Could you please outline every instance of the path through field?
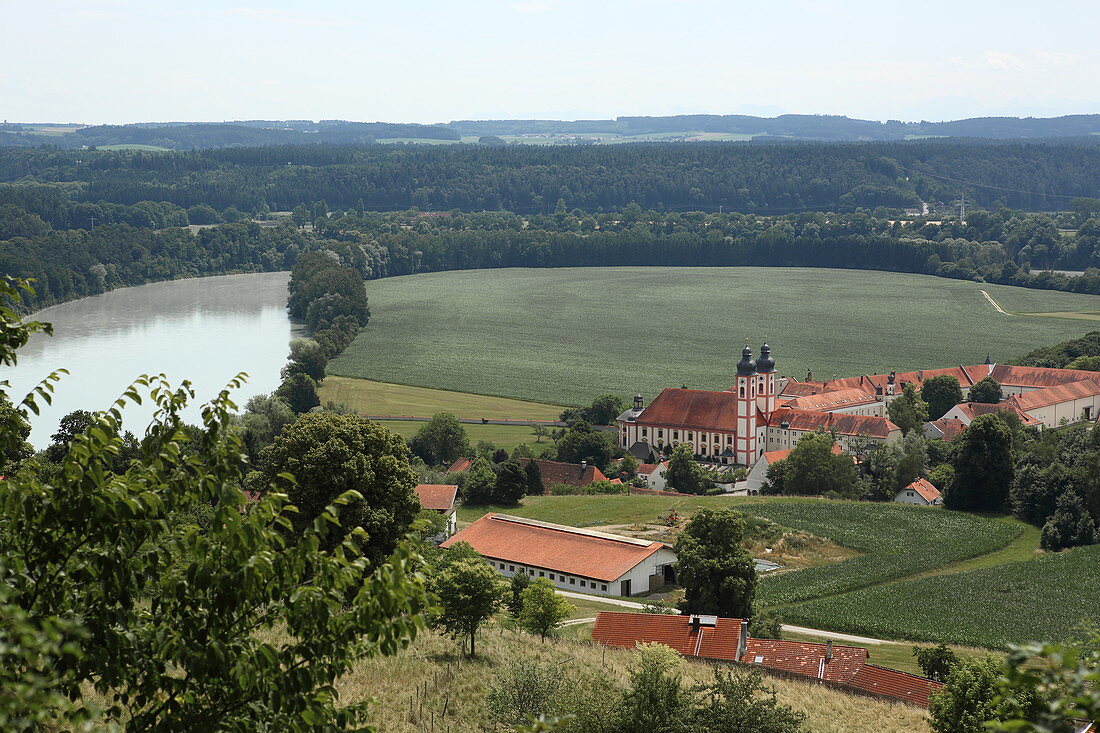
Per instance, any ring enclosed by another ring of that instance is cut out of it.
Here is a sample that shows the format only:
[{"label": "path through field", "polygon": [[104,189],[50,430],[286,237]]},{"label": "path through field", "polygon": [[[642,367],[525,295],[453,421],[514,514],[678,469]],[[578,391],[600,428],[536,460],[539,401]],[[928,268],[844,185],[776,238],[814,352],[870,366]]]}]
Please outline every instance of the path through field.
[{"label": "path through field", "polygon": [[999,304],[992,298],[986,290],[980,290],[981,294],[985,297],[994,308],[997,312],[1006,315],[1013,315],[1003,310]]}]

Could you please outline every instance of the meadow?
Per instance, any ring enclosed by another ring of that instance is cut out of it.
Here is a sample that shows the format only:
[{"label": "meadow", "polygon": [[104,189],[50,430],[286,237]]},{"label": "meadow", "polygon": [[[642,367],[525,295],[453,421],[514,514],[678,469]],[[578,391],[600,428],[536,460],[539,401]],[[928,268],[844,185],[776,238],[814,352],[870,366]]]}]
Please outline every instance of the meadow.
[{"label": "meadow", "polygon": [[540,420],[556,421],[562,410],[562,406],[511,399],[357,379],[328,376],[322,382],[318,393],[322,403],[333,402],[343,403],[360,414],[375,415],[429,417],[438,412],[449,412],[461,418]]},{"label": "meadow", "polygon": [[[570,674],[598,670],[625,686],[634,651],[607,648],[568,638],[549,639],[544,643],[528,634],[492,626],[479,635],[477,658],[463,658],[455,641],[430,632],[421,635],[411,647],[393,656],[362,660],[336,685],[344,704],[375,698],[371,718],[378,729],[390,733],[504,731],[510,728],[496,725],[488,717],[484,699],[487,687],[513,660],[558,664]],[[779,702],[806,714],[805,729],[813,733],[920,733],[929,729],[926,711],[917,707],[860,696],[851,695],[810,682],[764,676],[764,685],[774,689]],[[685,660],[682,670],[686,685],[711,681],[714,675],[710,663]]]},{"label": "meadow", "polygon": [[1020,562],[1010,563],[964,572],[927,577],[869,588],[784,609],[784,619],[795,624],[828,624],[830,629],[882,637],[942,641],[994,648],[1031,640],[1055,641],[1071,638],[1082,622],[1100,623],[1100,546],[1094,545]]},{"label": "meadow", "polygon": [[766,336],[771,341],[779,373],[804,378],[808,369],[818,378],[934,367],[1010,359],[1039,346],[1079,336],[1089,329],[1086,320],[998,314],[978,290],[985,289],[1007,311],[1019,313],[1100,311],[1100,297],[976,283],[928,276],[871,271],[804,268],[609,268],[457,270],[368,281],[367,285],[373,316],[366,330],[328,367],[332,375],[561,404],[587,404],[595,395],[608,392],[628,396],[641,392],[648,400],[667,386],[719,389],[728,387],[745,338],[757,349]]},{"label": "meadow", "polygon": [[[539,443],[530,426],[462,424],[471,445],[475,446],[482,441],[491,443],[497,448],[506,450],[510,452],[521,443],[528,445],[536,456],[545,448],[549,447],[553,444],[548,438],[544,438]],[[413,437],[426,423],[418,421],[398,421],[386,420],[377,422],[384,427],[408,439]]]}]

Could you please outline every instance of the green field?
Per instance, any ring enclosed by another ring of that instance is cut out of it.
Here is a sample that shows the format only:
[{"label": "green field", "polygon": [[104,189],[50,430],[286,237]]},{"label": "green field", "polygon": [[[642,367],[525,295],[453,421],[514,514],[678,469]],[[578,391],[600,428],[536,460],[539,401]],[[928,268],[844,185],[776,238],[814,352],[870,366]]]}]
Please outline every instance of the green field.
[{"label": "green field", "polygon": [[767,335],[773,347],[779,373],[804,378],[808,369],[818,378],[982,362],[987,354],[1001,362],[1043,345],[1081,336],[1090,323],[1066,318],[999,315],[978,290],[986,289],[1006,311],[1018,313],[1100,311],[1100,296],[989,285],[927,276],[870,271],[799,268],[648,268],[502,269],[432,273],[368,281],[373,316],[367,329],[328,368],[335,375],[564,404],[584,404],[602,392],[651,397],[668,385],[720,389],[728,386],[745,337],[756,348]]},{"label": "green field", "polygon": [[[472,446],[481,441],[487,441],[498,448],[502,448],[510,452],[521,443],[526,443],[538,455],[542,449],[554,445],[547,437],[537,444],[532,427],[526,426],[462,424]],[[397,421],[385,420],[378,423],[407,439],[413,437],[426,423],[418,421]]]},{"label": "green field", "polygon": [[460,418],[495,419],[557,420],[562,410],[561,406],[481,395],[330,376],[322,382],[319,393],[322,404],[331,401],[346,404],[360,414],[394,416],[427,417],[442,411],[450,412]]},{"label": "green field", "polygon": [[965,572],[917,579],[869,588],[784,609],[784,618],[792,623],[811,625],[827,623],[831,629],[883,637],[943,641],[996,648],[1027,640],[1055,641],[1068,638],[1081,622],[1100,622],[1100,546],[1094,545],[1040,558]]}]

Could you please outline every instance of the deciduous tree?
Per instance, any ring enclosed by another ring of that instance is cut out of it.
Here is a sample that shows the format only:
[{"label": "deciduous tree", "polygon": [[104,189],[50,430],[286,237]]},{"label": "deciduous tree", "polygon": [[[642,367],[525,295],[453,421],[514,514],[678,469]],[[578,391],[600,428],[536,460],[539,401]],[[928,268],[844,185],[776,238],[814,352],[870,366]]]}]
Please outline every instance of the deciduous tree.
[{"label": "deciduous tree", "polygon": [[979,381],[970,388],[968,395],[969,401],[973,402],[995,404],[999,403],[1003,397],[1001,385],[991,377],[987,376]]},{"label": "deciduous tree", "polygon": [[1014,475],[1011,434],[1007,425],[995,415],[984,415],[975,419],[964,431],[959,439],[960,445],[954,460],[954,479],[944,495],[944,504],[946,508],[967,511],[1001,511],[1005,506]]},{"label": "deciduous tree", "polygon": [[435,622],[457,638],[463,636],[469,640],[469,656],[476,656],[475,642],[477,630],[500,609],[507,589],[498,574],[483,561],[464,559],[451,564],[439,572],[432,582],[432,589],[439,599],[441,611]]},{"label": "deciduous tree", "polygon": [[429,465],[448,465],[470,452],[469,440],[466,431],[456,417],[450,413],[437,413],[422,427],[410,441],[411,450]]},{"label": "deciduous tree", "polygon": [[572,613],[575,607],[557,593],[551,581],[545,578],[537,578],[522,593],[522,608],[518,617],[519,626],[531,633],[538,634],[542,640]]},{"label": "deciduous tree", "polygon": [[906,383],[903,388],[903,394],[890,401],[888,405],[888,412],[890,420],[896,424],[906,434],[913,430],[919,430],[929,418],[928,406],[918,393],[912,383]]},{"label": "deciduous tree", "polygon": [[950,375],[940,375],[924,380],[920,392],[920,396],[927,404],[929,420],[937,420],[953,407],[963,401],[962,391],[957,378]]},{"label": "deciduous tree", "polygon": [[695,514],[678,537],[675,547],[677,558],[677,579],[685,589],[684,611],[688,613],[707,614],[743,619],[751,617],[757,579],[752,557],[741,545],[746,530],[743,515],[730,509],[703,509]]}]

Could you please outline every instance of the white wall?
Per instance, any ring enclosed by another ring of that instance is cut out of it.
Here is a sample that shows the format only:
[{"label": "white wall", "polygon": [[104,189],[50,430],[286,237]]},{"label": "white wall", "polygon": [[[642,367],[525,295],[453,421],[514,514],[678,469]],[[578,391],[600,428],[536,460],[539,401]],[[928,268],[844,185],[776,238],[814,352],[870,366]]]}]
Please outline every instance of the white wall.
[{"label": "white wall", "polygon": [[616,580],[608,581],[567,574],[499,559],[487,558],[488,565],[508,579],[520,572],[524,572],[533,579],[541,577],[548,578],[559,589],[587,594],[616,596],[621,595],[621,581],[631,579],[631,594],[636,595],[647,593],[649,589],[649,576],[658,572],[663,572],[663,566],[675,563],[676,559],[675,553],[670,548],[661,548]]}]

